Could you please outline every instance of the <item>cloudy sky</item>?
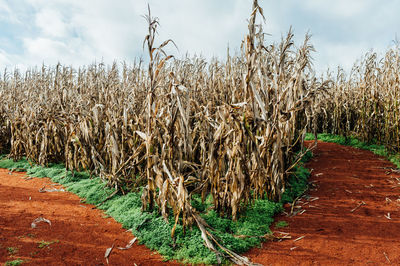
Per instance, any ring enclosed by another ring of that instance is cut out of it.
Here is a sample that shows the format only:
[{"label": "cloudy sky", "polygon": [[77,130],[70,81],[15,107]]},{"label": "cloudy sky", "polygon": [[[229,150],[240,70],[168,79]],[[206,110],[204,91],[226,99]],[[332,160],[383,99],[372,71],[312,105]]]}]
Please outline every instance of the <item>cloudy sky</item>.
[{"label": "cloudy sky", "polygon": [[[159,29],[159,41],[172,38],[180,49],[171,51],[178,58],[183,57],[187,52],[209,58],[213,56],[224,58],[228,44],[232,51],[238,50],[247,29],[246,23],[251,7],[251,0],[89,0],[0,0],[0,69],[17,67],[23,69],[29,66],[55,64],[59,62],[68,65],[79,66],[101,61],[108,63],[125,61],[130,62],[143,55],[142,45],[146,30],[146,22],[141,15],[146,14],[148,2],[153,14],[159,18],[161,25]],[[301,43],[306,32],[312,33],[312,41],[317,51],[314,55],[314,64],[317,70],[322,71],[329,67],[335,68],[339,65],[349,70],[354,61],[371,49],[381,53],[392,45],[400,29],[400,1],[394,0],[381,1],[377,0],[259,0],[266,18],[265,31],[271,35],[266,38],[267,43],[277,41],[293,25],[297,45]]]}]

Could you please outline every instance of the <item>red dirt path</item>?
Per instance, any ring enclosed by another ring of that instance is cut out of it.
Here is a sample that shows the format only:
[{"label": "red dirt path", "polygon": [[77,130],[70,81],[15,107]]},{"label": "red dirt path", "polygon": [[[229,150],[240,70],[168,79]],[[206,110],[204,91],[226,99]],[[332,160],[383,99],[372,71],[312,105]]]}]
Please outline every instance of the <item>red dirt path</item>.
[{"label": "red dirt path", "polygon": [[[282,214],[276,219],[287,221],[290,226],[283,228],[272,228],[273,231],[283,231],[291,234],[292,239],[279,242],[270,242],[264,243],[262,249],[253,249],[247,254],[253,261],[266,265],[379,265],[387,264],[400,265],[400,180],[395,180],[400,176],[383,167],[394,167],[394,165],[368,151],[353,148],[330,143],[319,143],[314,157],[307,167],[313,169],[310,181],[315,183],[315,188],[306,193],[312,198],[303,198],[296,205],[301,207],[304,213],[289,218]],[[361,202],[366,203],[353,211]],[[305,236],[301,240],[293,241],[301,236]],[[317,200],[309,201],[317,197]]]},{"label": "red dirt path", "polygon": [[[173,262],[165,263],[159,254],[135,243],[131,249],[125,250],[120,250],[115,247],[124,246],[134,237],[131,233],[126,231],[113,218],[107,218],[101,210],[92,209],[93,205],[81,203],[79,197],[68,192],[51,192],[41,193],[37,191],[44,186],[51,188],[52,181],[47,178],[25,180],[26,174],[16,173],[9,174],[8,170],[0,169],[0,264],[20,258],[27,261],[25,265],[108,265],[104,257],[106,249],[116,244],[109,257],[109,265],[151,265],[178,264]],[[51,226],[44,222],[39,223],[35,229],[31,228],[31,224],[37,217],[42,217],[51,221]],[[41,241],[54,242],[46,247],[38,248]],[[6,248],[16,248],[14,252],[10,251]]]},{"label": "red dirt path", "polygon": [[[253,249],[245,255],[250,257],[252,261],[266,265],[378,265],[387,264],[400,265],[400,200],[400,181],[396,180],[400,176],[383,167],[395,166],[370,152],[329,143],[320,143],[314,153],[314,157],[307,167],[313,169],[310,181],[315,185],[306,195],[312,198],[303,198],[295,205],[301,208],[294,211],[306,210],[290,218],[282,214],[276,219],[287,221],[290,226],[283,228],[272,228],[273,231],[281,231],[289,233],[292,238],[279,242],[266,242],[261,249]],[[48,179],[36,179],[24,180],[25,175],[20,173],[9,174],[7,170],[0,169],[0,263],[18,258],[27,259],[29,265],[107,265],[103,254],[114,242],[116,246],[124,246],[134,237],[111,218],[104,218],[104,212],[97,210],[92,210],[90,205],[80,203],[79,198],[67,192],[38,193],[39,188],[53,183]],[[164,263],[157,253],[135,244],[131,249],[123,251],[114,248],[109,258],[110,265],[150,265],[177,264],[173,262]],[[51,227],[45,223],[41,223],[33,230],[30,225],[37,216],[49,219],[52,223]],[[57,241],[47,247],[39,248],[39,241]],[[11,255],[7,247],[17,247],[16,253]],[[366,203],[353,211],[362,201]],[[293,240],[305,236],[297,241]]]}]

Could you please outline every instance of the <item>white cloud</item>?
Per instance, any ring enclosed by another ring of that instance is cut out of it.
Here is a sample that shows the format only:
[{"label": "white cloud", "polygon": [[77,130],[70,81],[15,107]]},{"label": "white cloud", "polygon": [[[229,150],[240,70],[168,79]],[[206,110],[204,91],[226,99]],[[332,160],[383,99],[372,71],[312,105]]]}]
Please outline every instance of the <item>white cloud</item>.
[{"label": "white cloud", "polygon": [[362,14],[366,12],[371,10],[371,7],[374,1],[368,0],[338,0],[332,1],[310,0],[304,0],[306,1],[301,1],[301,5],[306,9],[322,17],[328,17],[336,19],[351,18]]},{"label": "white cloud", "polygon": [[[339,66],[347,71],[351,70],[352,66],[356,61],[358,59],[368,51],[368,47],[362,43],[326,43],[318,46],[323,48],[318,49],[316,56],[316,61],[315,66],[317,70],[321,72],[325,70],[329,67],[330,70],[335,70]],[[323,57],[319,56],[323,53]],[[323,42],[319,43],[322,44]]]},{"label": "white cloud", "polygon": [[25,50],[25,54],[28,55],[24,60],[27,64],[31,65],[39,65],[43,63],[47,65],[52,65],[56,64],[60,62],[67,65],[73,65],[77,66],[91,64],[94,60],[94,54],[92,54],[89,47],[81,42],[79,39],[70,39],[66,42],[49,38],[40,37],[38,38],[25,38],[23,42]]},{"label": "white cloud", "polygon": [[[47,64],[53,64],[59,61],[65,64],[86,65],[103,59],[106,63],[123,60],[130,61],[143,54],[142,45],[147,29],[146,21],[140,16],[147,13],[147,2],[151,5],[152,15],[159,17],[161,24],[157,38],[158,43],[170,38],[178,45],[179,52],[172,48],[168,51],[179,57],[185,55],[188,50],[192,54],[201,54],[207,58],[214,56],[225,57],[228,42],[232,52],[239,49],[242,40],[247,31],[246,19],[249,17],[252,1],[248,0],[171,0],[167,1],[151,0],[116,0],[112,1],[102,0],[20,0],[17,5],[14,1],[0,0],[0,69],[7,65],[40,65],[43,61]],[[376,0],[339,0],[335,1],[321,0],[290,1],[260,0],[266,19],[265,32],[273,34],[265,38],[267,42],[278,41],[293,24],[296,43],[300,44],[305,33],[309,30],[313,36],[311,40],[318,52],[314,54],[315,64],[318,69],[325,69],[328,65],[334,68],[338,63],[349,69],[353,62],[371,48],[381,51],[385,49],[395,37],[400,18],[396,13],[400,8],[400,1],[390,0],[383,2]]]},{"label": "white cloud", "polygon": [[12,11],[8,3],[4,0],[0,0],[0,21],[7,21],[13,23],[21,23],[21,22],[16,15],[15,12]]},{"label": "white cloud", "polygon": [[83,1],[82,3],[76,4],[79,11],[71,15],[71,23],[79,37],[83,39],[86,43],[90,45],[96,55],[104,58],[108,61],[127,57],[132,50],[137,41],[134,37],[135,25],[132,15],[133,8],[129,6],[119,5],[113,2],[104,2],[100,4],[95,1]]},{"label": "white cloud", "polygon": [[45,7],[39,11],[36,15],[35,21],[37,26],[45,36],[56,37],[56,38],[69,37],[70,32],[69,25],[63,20],[63,16],[61,12],[57,10]]},{"label": "white cloud", "polygon": [[34,59],[48,61],[58,60],[59,56],[67,54],[69,49],[66,44],[62,42],[44,38],[40,38],[32,39],[27,38],[23,40],[26,48],[26,52],[31,55],[33,60]]},{"label": "white cloud", "polygon": [[10,57],[9,59],[9,55],[4,50],[0,49],[0,62],[1,62],[5,65],[10,65],[12,63]]},{"label": "white cloud", "polygon": [[[187,51],[200,53],[209,58],[213,56],[224,56],[228,43],[238,47],[246,29],[246,22],[247,14],[249,10],[241,9],[242,5],[237,1],[233,1],[229,9],[223,8],[217,10],[218,5],[213,4],[215,1],[175,1],[169,1],[160,8],[170,9],[171,14],[167,11],[160,19],[161,24],[159,41],[165,39],[172,38],[178,46],[182,55]],[[155,10],[154,14],[157,14],[157,10]]]}]

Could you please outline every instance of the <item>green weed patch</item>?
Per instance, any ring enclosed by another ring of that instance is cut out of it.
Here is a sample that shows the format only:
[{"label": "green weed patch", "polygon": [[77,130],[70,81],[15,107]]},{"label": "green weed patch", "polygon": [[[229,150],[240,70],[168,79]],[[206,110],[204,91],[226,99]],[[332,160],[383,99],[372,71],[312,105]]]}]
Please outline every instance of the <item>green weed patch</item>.
[{"label": "green weed patch", "polygon": [[289,225],[288,222],[284,221],[279,221],[275,223],[275,227],[278,228],[283,228],[288,226]]},{"label": "green weed patch", "polygon": [[21,259],[17,259],[10,261],[6,261],[5,264],[5,266],[14,266],[23,264],[25,261]]}]

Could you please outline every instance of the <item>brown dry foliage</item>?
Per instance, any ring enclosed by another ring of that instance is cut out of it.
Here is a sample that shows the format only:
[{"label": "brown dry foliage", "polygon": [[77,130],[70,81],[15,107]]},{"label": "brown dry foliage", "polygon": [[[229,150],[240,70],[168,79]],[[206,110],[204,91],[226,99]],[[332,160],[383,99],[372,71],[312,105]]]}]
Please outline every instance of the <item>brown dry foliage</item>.
[{"label": "brown dry foliage", "polygon": [[338,69],[336,77],[332,79],[332,73],[329,73],[327,78],[332,80],[333,86],[327,90],[327,100],[320,102],[320,110],[316,110],[317,126],[319,132],[325,132],[348,136],[353,135],[365,142],[372,142],[376,140],[378,143],[383,144],[392,151],[400,151],[400,48],[397,44],[392,48],[388,49],[382,58],[379,58],[377,54],[373,52],[369,52],[357,63],[353,67],[351,73],[347,76],[342,69]]},{"label": "brown dry foliage", "polygon": [[308,34],[299,49],[294,46],[292,30],[278,43],[266,46],[261,25],[256,25],[256,15],[263,12],[255,0],[249,23],[249,32],[242,45],[242,55],[228,56],[225,62],[215,60],[208,62],[200,58],[173,59],[162,50],[171,40],[165,42],[156,47],[154,43],[158,20],[148,13],[149,32],[144,41],[150,58],[147,70],[139,61],[130,66],[123,64],[120,68],[115,64],[110,67],[99,64],[76,70],[65,66],[34,68],[22,74],[17,71],[1,79],[0,130],[2,143],[10,147],[10,157],[16,159],[26,156],[28,160],[43,165],[53,162],[64,162],[69,170],[76,171],[87,170],[101,177],[108,185],[119,188],[123,193],[139,187],[144,187],[142,198],[144,209],[152,209],[156,203],[165,219],[171,213],[185,226],[195,223],[205,230],[206,226],[189,202],[193,194],[200,194],[203,199],[212,194],[215,209],[221,214],[231,215],[236,220],[242,207],[256,198],[279,200],[284,190],[288,175],[300,156],[293,156],[302,145],[304,134],[318,121],[313,118],[314,110],[320,105],[320,91],[327,89],[328,83],[318,82],[313,73],[310,54],[313,50]]}]

